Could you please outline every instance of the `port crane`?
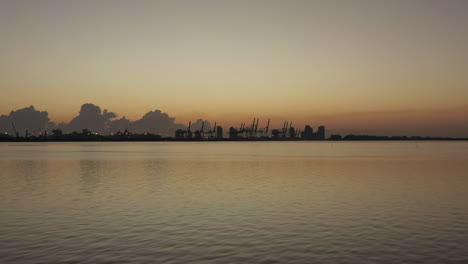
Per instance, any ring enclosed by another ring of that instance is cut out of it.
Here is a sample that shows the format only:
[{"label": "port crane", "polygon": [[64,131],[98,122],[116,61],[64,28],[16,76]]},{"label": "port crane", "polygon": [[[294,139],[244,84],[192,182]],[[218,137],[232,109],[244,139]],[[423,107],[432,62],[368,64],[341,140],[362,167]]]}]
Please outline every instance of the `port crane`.
[{"label": "port crane", "polygon": [[187,132],[186,138],[190,139],[192,138],[191,125],[191,121],[189,121],[188,130],[187,128],[186,134]]},{"label": "port crane", "polygon": [[205,121],[203,121],[201,127],[201,129],[197,130],[195,133],[195,138],[198,139],[203,139],[204,137],[204,127]]},{"label": "port crane", "polygon": [[14,124],[14,122],[10,123],[12,124],[12,127],[15,134],[16,138],[19,138],[19,133],[16,128]]},{"label": "port crane", "polygon": [[216,130],[217,122],[215,122],[214,127],[210,130],[208,132],[208,137],[210,138],[214,138],[216,135]]},{"label": "port crane", "polygon": [[268,119],[267,125],[265,129],[265,137],[268,137],[270,123],[270,119]]}]

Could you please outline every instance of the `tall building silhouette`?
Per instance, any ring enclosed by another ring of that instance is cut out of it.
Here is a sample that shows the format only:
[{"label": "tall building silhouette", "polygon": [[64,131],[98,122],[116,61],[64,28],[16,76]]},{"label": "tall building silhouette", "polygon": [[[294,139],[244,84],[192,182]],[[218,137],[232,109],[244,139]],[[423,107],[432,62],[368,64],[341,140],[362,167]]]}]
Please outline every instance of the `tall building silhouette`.
[{"label": "tall building silhouette", "polygon": [[320,140],[324,140],[325,138],[325,128],[324,126],[320,126],[319,128],[318,126],[318,139]]},{"label": "tall building silhouette", "polygon": [[223,128],[221,126],[217,126],[216,129],[216,135],[217,139],[223,139]]},{"label": "tall building silhouette", "polygon": [[313,129],[310,125],[306,125],[304,129],[304,131],[302,135],[302,138],[305,139],[312,139],[313,137]]}]

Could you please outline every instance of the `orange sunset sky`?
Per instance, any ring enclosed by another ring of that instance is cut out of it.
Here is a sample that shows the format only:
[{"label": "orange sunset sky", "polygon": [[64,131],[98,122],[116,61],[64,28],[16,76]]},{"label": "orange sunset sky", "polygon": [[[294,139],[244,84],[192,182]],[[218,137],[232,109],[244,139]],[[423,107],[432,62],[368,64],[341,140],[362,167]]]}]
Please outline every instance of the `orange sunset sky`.
[{"label": "orange sunset sky", "polygon": [[42,111],[48,111],[53,122],[67,122],[77,115],[82,103],[92,103],[135,121],[150,110],[161,109],[183,124],[200,117],[225,126],[236,125],[260,117],[261,124],[271,117],[273,124],[280,127],[285,119],[297,125],[325,125],[328,129],[395,135],[468,136],[468,1],[447,0],[382,1],[378,0],[270,1],[245,0],[233,1],[178,0],[172,1],[24,1],[2,0],[0,4],[0,115],[31,105]]}]

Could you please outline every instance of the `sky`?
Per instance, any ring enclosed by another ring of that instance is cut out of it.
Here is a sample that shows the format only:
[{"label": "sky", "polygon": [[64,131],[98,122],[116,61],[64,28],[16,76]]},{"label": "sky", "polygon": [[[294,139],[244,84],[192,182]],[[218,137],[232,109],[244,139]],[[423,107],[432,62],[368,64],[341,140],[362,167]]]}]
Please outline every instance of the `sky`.
[{"label": "sky", "polygon": [[248,0],[216,1],[197,0],[137,1],[96,1],[0,0],[0,115],[7,115],[10,111],[33,105],[41,111],[48,111],[53,122],[69,122],[78,112],[82,103],[92,103],[135,121],[151,110],[159,109],[173,116],[180,123],[201,118],[226,126],[248,123],[257,116],[264,124],[269,117],[274,125],[281,126],[286,119],[297,125],[323,125],[332,130],[394,135],[468,136],[468,0],[435,0],[390,1],[376,0],[270,1]]}]

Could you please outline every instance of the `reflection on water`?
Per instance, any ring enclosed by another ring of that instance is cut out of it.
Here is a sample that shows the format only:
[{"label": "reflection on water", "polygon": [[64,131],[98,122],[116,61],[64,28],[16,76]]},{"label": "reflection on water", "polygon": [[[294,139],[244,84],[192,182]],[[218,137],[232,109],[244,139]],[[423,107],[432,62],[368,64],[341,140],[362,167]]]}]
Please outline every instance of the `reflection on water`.
[{"label": "reflection on water", "polygon": [[68,143],[0,144],[0,263],[337,263],[468,263],[468,144],[464,142],[301,142],[213,143]]}]

